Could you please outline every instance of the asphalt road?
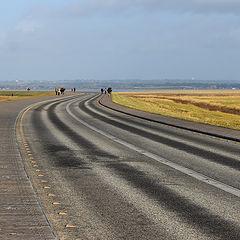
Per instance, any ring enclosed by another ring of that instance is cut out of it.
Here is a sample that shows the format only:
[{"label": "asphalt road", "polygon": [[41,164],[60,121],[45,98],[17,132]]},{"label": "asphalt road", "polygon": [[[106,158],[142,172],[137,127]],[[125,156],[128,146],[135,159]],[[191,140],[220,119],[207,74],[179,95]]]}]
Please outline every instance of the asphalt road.
[{"label": "asphalt road", "polygon": [[212,137],[175,128],[129,116],[106,108],[98,104],[99,95],[92,93],[85,93],[80,95],[61,97],[56,100],[51,100],[29,107],[19,118],[17,126],[17,136],[21,154],[32,183],[51,224],[59,239],[165,239],[193,239],[204,240],[209,239],[240,240],[240,173],[240,143]]}]

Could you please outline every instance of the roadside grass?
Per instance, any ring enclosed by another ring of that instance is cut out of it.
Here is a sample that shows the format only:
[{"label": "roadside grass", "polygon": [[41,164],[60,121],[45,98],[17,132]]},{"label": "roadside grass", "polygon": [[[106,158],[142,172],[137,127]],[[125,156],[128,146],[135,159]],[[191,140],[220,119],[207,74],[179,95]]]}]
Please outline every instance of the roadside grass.
[{"label": "roadside grass", "polygon": [[55,95],[55,92],[39,91],[28,91],[30,92],[24,91],[0,91],[0,102],[7,101],[12,101],[16,100],[32,98],[37,97],[51,96]]},{"label": "roadside grass", "polygon": [[142,92],[112,93],[112,99],[115,103],[144,111],[163,115],[186,120],[234,129],[240,130],[240,91],[233,90],[235,91],[176,91]]}]

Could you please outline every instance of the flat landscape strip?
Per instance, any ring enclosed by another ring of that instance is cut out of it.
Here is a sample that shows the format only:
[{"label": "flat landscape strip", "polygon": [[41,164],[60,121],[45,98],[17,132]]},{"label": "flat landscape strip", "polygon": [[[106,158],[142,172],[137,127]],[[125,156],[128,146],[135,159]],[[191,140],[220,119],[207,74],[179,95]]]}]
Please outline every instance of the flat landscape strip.
[{"label": "flat landscape strip", "polygon": [[0,102],[7,101],[13,101],[17,100],[33,98],[40,97],[51,96],[55,95],[55,92],[53,91],[19,91],[0,91]]},{"label": "flat landscape strip", "polygon": [[115,103],[132,108],[144,111],[171,117],[202,123],[233,129],[240,130],[240,91],[169,91],[162,91],[157,92],[140,92],[116,93],[112,94],[112,99]]},{"label": "flat landscape strip", "polygon": [[[219,104],[215,104],[217,103],[212,104],[210,101],[206,102],[202,101],[196,101],[189,99],[183,99],[168,97],[154,96],[137,96],[137,95],[133,97],[139,99],[144,99],[148,100],[153,99],[158,100],[162,99],[163,100],[169,100],[177,103],[184,104],[190,104],[201,108],[206,109],[210,111],[218,111],[220,112],[233,114],[240,115],[240,107],[232,107],[226,106]],[[239,96],[239,100],[240,102],[240,98]]]}]

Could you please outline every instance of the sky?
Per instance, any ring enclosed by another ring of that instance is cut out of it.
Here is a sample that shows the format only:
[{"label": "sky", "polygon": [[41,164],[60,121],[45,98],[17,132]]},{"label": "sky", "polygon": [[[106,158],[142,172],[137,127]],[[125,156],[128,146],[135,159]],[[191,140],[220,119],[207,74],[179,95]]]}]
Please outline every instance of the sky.
[{"label": "sky", "polygon": [[0,7],[0,81],[19,80],[60,80],[91,79],[102,80],[141,79],[145,80],[172,79],[221,80],[240,80],[240,0],[234,0],[84,0],[13,0],[9,1],[2,1]]}]

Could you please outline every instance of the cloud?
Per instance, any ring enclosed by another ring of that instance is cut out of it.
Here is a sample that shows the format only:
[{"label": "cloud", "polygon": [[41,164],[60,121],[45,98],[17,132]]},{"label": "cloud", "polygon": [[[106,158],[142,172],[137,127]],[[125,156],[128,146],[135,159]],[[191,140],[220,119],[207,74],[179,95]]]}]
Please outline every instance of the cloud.
[{"label": "cloud", "polygon": [[35,20],[25,19],[23,20],[22,20],[17,24],[16,29],[21,32],[26,33],[31,33],[35,32],[38,28],[39,29],[41,25],[37,22]]},{"label": "cloud", "polygon": [[38,19],[42,21],[47,21],[47,19],[62,18],[70,18],[72,17],[77,18],[87,16],[110,16],[121,15],[125,13],[128,15],[138,15],[144,13],[162,13],[183,14],[187,13],[196,14],[225,14],[240,15],[240,0],[166,0],[96,0],[73,0],[62,6],[56,6],[49,4],[36,5],[22,16],[23,21],[18,24],[18,29],[27,32],[35,31],[38,27],[36,22],[30,21],[30,19]]},{"label": "cloud", "polygon": [[219,13],[240,14],[240,0],[177,0],[120,0],[83,0],[81,1],[76,1],[72,2],[68,5],[61,9],[62,14],[65,15],[79,16],[94,13],[113,13],[126,11],[140,9],[144,11],[158,11],[178,12],[188,13],[186,12],[207,14],[214,13]]},{"label": "cloud", "polygon": [[4,32],[0,32],[0,47],[3,47],[5,45],[7,38],[7,33]]},{"label": "cloud", "polygon": [[1,59],[5,66],[5,76],[8,76],[7,65],[11,70],[14,63],[14,75],[25,74],[25,78],[46,78],[45,74],[50,78],[68,78],[72,76],[91,78],[104,78],[109,79],[119,77],[139,77],[144,78],[197,76],[205,78],[222,76],[239,76],[239,70],[237,65],[240,51],[238,46],[240,38],[239,18],[240,8],[240,0],[129,0],[69,0],[65,5],[37,4],[21,13],[15,26],[6,28],[5,33],[0,31],[0,41]]}]

